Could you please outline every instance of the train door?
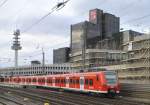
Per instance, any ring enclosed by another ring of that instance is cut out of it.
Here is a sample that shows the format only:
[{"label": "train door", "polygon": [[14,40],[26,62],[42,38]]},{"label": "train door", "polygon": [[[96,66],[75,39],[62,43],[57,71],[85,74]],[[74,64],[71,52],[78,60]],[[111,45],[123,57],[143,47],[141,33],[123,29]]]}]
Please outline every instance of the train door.
[{"label": "train door", "polygon": [[52,77],[52,86],[55,87],[55,77]]},{"label": "train door", "polygon": [[84,90],[84,77],[80,77],[80,90]]},{"label": "train door", "polygon": [[66,87],[69,88],[69,77],[67,75],[66,80]]}]

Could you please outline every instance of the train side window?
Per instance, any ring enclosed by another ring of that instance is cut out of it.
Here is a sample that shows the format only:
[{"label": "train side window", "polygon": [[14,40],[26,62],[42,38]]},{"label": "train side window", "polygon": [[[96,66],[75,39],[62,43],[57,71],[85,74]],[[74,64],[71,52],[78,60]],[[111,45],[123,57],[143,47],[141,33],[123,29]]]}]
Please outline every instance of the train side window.
[{"label": "train side window", "polygon": [[64,81],[65,80],[61,79],[61,83],[64,83]]},{"label": "train side window", "polygon": [[56,79],[56,83],[59,83],[61,81],[58,79]]},{"label": "train side window", "polygon": [[60,79],[58,79],[58,83],[60,83]]},{"label": "train side window", "polygon": [[66,84],[66,80],[64,78],[64,84]]},{"label": "train side window", "polygon": [[41,82],[43,80],[39,79],[38,78],[38,82]]},{"label": "train side window", "polygon": [[76,82],[76,84],[79,84],[79,79],[77,79]]},{"label": "train side window", "polygon": [[50,79],[47,79],[47,83],[50,83]]},{"label": "train side window", "polygon": [[36,81],[35,77],[32,81],[32,82],[36,82]]},{"label": "train side window", "polygon": [[88,79],[85,79],[85,85],[88,85]]},{"label": "train side window", "polygon": [[52,79],[48,80],[51,82],[48,83],[52,83]]},{"label": "train side window", "polygon": [[25,82],[25,79],[23,77],[22,82]]},{"label": "train side window", "polygon": [[42,81],[42,83],[45,83],[45,78],[43,78]]},{"label": "train side window", "polygon": [[47,83],[52,83],[52,81],[53,80],[49,79],[48,78]]},{"label": "train side window", "polygon": [[96,76],[96,80],[99,81],[99,78],[97,74]]},{"label": "train side window", "polygon": [[31,82],[31,78],[29,78],[29,82]]},{"label": "train side window", "polygon": [[58,83],[58,79],[57,80],[56,78],[55,83]]},{"label": "train side window", "polygon": [[93,80],[91,78],[89,81],[90,86],[94,85],[93,84]]},{"label": "train side window", "polygon": [[52,79],[50,79],[50,83],[53,83]]},{"label": "train side window", "polygon": [[[21,79],[19,77],[18,82],[21,82]],[[9,82],[9,79],[8,80]]]},{"label": "train side window", "polygon": [[75,80],[73,80],[73,84],[75,84]]},{"label": "train side window", "polygon": [[70,84],[72,84],[72,79],[70,79]]}]

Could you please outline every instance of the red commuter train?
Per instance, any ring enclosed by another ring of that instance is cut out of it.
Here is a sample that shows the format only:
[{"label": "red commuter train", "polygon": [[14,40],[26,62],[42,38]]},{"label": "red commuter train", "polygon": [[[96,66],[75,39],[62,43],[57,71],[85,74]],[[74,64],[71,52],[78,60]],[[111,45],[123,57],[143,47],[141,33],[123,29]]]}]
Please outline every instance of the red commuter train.
[{"label": "red commuter train", "polygon": [[6,83],[4,84],[12,84],[26,86],[38,86],[54,88],[59,88],[67,90],[76,91],[95,93],[102,93],[106,95],[110,95],[113,96],[120,92],[120,86],[118,80],[117,74],[115,72],[111,71],[101,71],[97,72],[92,72],[82,73],[64,74],[51,75],[35,76],[22,76],[14,77],[4,78],[4,80],[2,81],[2,80],[0,81]]}]

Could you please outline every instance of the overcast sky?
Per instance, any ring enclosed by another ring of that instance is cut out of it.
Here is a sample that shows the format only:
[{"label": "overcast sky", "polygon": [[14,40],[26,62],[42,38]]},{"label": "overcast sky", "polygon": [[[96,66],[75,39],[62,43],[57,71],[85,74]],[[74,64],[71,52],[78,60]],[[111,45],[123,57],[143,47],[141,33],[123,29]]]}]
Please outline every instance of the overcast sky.
[{"label": "overcast sky", "polygon": [[[53,58],[53,49],[57,49],[57,48],[65,46],[69,46],[70,36],[70,25],[76,23],[86,20],[88,20],[88,13],[90,9],[98,8],[110,13],[114,14],[120,18],[121,22],[121,28],[128,29],[137,30],[143,32],[148,32],[150,29],[150,16],[146,16],[150,14],[150,0],[71,0],[67,3],[65,7],[58,11],[54,12],[46,18],[26,32],[22,33],[25,30],[29,27],[35,22],[50,11],[57,3],[63,0],[8,0],[5,4],[1,6],[1,4],[6,0],[0,0],[0,38],[0,67],[14,66],[14,51],[10,49],[12,44],[13,38],[13,32],[16,28],[21,30],[21,45],[23,47],[21,51],[19,51],[19,65],[28,65],[30,60],[40,60],[41,62],[42,56],[42,47],[46,54],[46,63],[51,65]],[[144,16],[145,18],[140,19],[136,20],[136,18],[140,18],[140,17]]]}]

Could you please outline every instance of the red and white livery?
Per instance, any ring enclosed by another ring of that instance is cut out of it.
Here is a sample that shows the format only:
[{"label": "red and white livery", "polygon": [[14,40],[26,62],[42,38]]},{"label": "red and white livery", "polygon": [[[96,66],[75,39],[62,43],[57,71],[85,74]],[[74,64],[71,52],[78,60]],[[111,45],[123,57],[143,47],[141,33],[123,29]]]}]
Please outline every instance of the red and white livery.
[{"label": "red and white livery", "polygon": [[120,88],[118,80],[118,78],[115,72],[111,71],[102,71],[98,72],[92,72],[82,73],[64,74],[51,75],[35,76],[23,76],[13,77],[5,78],[4,81],[0,81],[3,82],[6,84],[12,84],[26,86],[38,86],[54,88],[59,88],[67,90],[77,91],[88,92],[100,93],[107,94],[115,95],[115,94],[120,92]]}]

